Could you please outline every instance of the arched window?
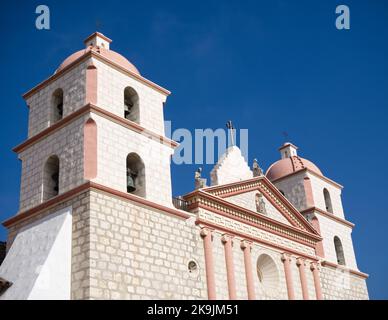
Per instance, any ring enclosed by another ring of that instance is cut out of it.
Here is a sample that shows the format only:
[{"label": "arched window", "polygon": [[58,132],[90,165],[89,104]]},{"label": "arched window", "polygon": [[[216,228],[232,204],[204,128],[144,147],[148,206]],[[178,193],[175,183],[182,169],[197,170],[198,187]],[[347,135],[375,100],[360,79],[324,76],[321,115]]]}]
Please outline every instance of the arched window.
[{"label": "arched window", "polygon": [[126,87],[124,91],[124,118],[139,123],[140,118],[139,109],[139,98],[137,93],[134,89],[130,87]]},{"label": "arched window", "polygon": [[325,206],[327,212],[333,213],[332,205],[331,200],[331,198],[329,192],[326,188],[324,188],[323,193],[324,194]]},{"label": "arched window", "polygon": [[52,97],[50,123],[51,125],[60,120],[63,118],[63,90],[59,88],[60,89],[55,90]]},{"label": "arched window", "polygon": [[146,192],[145,169],[144,163],[140,157],[135,153],[129,153],[126,159],[126,166],[127,188],[127,192],[132,193],[139,196],[144,197],[146,196]]},{"label": "arched window", "polygon": [[59,177],[60,169],[59,160],[58,156],[54,155],[50,157],[49,157],[45,164],[44,168],[43,177],[43,201],[45,201],[59,194]]},{"label": "arched window", "polygon": [[345,265],[345,260],[343,248],[342,243],[338,236],[335,236],[334,239],[334,243],[336,254],[337,259],[337,263],[340,265]]}]

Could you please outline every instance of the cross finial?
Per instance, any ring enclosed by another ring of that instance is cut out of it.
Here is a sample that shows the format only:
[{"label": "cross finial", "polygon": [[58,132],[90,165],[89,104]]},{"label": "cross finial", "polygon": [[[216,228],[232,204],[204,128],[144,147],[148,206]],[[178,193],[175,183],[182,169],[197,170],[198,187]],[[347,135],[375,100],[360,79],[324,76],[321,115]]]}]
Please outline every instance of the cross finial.
[{"label": "cross finial", "polygon": [[288,135],[289,137],[288,132],[284,131],[283,130],[282,134],[284,137],[285,141],[289,140],[288,139]]},{"label": "cross finial", "polygon": [[228,122],[227,120],[226,126],[229,132],[230,132],[231,138],[231,146],[234,146],[234,133],[235,127],[234,129],[233,124],[231,120],[229,120]]}]

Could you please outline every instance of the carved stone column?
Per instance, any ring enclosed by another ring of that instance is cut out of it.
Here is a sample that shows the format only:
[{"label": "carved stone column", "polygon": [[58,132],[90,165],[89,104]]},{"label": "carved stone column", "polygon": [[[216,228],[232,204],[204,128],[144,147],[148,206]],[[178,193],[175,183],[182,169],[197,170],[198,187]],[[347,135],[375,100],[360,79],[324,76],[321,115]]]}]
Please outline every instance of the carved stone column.
[{"label": "carved stone column", "polygon": [[234,268],[232,246],[232,238],[230,235],[224,234],[221,240],[224,246],[225,254],[225,258],[227,274],[227,278],[229,295],[229,299],[231,300],[235,300],[237,299],[236,290],[235,279]]},{"label": "carved stone column", "polygon": [[244,240],[242,241],[241,242],[241,249],[243,250],[244,258],[245,271],[247,288],[248,299],[250,300],[254,300],[256,299],[255,294],[254,281],[252,268],[251,253],[251,242]]},{"label": "carved stone column", "polygon": [[303,259],[299,258],[297,260],[297,265],[299,270],[300,282],[301,280],[302,295],[304,300],[309,300],[308,288],[306,276],[305,271],[305,262]]},{"label": "carved stone column", "polygon": [[211,300],[215,300],[216,298],[216,288],[215,283],[214,264],[213,258],[212,241],[212,232],[211,230],[207,228],[202,228],[200,234],[204,243],[205,266],[206,272],[207,287],[208,295],[208,299]]},{"label": "carved stone column", "polygon": [[313,274],[314,284],[315,288],[316,298],[317,300],[321,300],[323,299],[322,294],[319,272],[318,268],[317,263],[311,263],[311,267],[310,268]]},{"label": "carved stone column", "polygon": [[287,288],[288,298],[290,300],[294,300],[295,298],[293,282],[291,269],[290,262],[291,259],[290,258],[287,254],[283,253],[282,258],[282,260],[284,267],[285,276]]}]

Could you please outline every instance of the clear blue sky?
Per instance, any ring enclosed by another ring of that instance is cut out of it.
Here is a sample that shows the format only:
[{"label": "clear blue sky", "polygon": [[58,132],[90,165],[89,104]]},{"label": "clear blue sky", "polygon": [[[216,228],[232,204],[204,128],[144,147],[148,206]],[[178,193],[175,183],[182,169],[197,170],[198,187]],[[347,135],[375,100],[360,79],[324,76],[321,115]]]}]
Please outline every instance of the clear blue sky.
[{"label": "clear blue sky", "polygon": [[[0,121],[1,148],[0,167],[0,217],[2,221],[18,212],[20,164],[11,148],[24,140],[27,133],[27,109],[21,95],[51,74],[64,58],[83,47],[82,40],[96,29],[114,40],[111,48],[123,54],[136,65],[144,76],[172,91],[165,108],[165,118],[173,121],[173,128],[223,128],[227,119],[232,119],[238,128],[249,128],[249,162],[256,156],[265,169],[280,156],[277,149],[284,140],[282,132],[287,131],[292,142],[299,146],[300,154],[316,163],[327,176],[344,185],[343,200],[346,217],[357,225],[353,233],[354,245],[360,269],[371,275],[368,284],[371,298],[388,298],[388,278],[387,239],[388,213],[386,207],[388,169],[387,165],[388,61],[388,2],[379,0],[349,1],[199,1],[109,1],[6,1],[2,3],[0,24],[1,36],[1,69],[2,73]],[[172,165],[174,195],[190,191],[193,186],[193,173],[197,166],[180,166]],[[38,31],[35,27],[35,9],[38,4],[47,4],[51,10],[51,31]],[[351,30],[339,32],[334,25],[337,4],[348,4],[351,14]],[[6,231],[0,227],[0,239],[5,239]],[[210,166],[203,169],[208,174]]]}]

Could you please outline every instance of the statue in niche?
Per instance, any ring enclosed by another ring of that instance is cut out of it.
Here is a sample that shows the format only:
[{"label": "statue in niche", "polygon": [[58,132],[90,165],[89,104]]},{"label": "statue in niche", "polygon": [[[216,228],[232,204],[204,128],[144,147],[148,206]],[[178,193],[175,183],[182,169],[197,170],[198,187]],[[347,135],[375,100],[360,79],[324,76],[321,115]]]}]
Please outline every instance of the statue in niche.
[{"label": "statue in niche", "polygon": [[259,167],[258,161],[259,160],[255,159],[254,158],[252,168],[253,172],[253,176],[256,177],[261,176],[263,175],[263,171],[260,166]]},{"label": "statue in niche", "polygon": [[263,193],[257,193],[255,199],[256,207],[256,211],[259,213],[267,215],[267,213],[264,198],[262,194]]}]

